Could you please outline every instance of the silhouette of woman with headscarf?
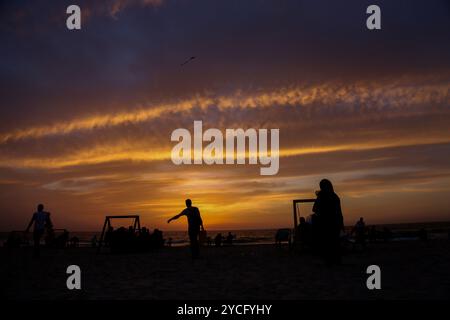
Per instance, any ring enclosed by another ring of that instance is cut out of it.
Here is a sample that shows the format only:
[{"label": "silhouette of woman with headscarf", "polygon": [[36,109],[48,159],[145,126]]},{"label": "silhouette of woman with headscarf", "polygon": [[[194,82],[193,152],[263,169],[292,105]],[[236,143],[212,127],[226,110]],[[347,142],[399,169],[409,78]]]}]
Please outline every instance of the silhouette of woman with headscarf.
[{"label": "silhouette of woman with headscarf", "polygon": [[327,179],[320,180],[320,191],[316,192],[317,196],[312,211],[316,213],[318,222],[318,230],[319,248],[327,264],[340,264],[340,231],[344,228],[342,211],[341,210],[340,200],[338,196],[334,191],[332,183]]}]

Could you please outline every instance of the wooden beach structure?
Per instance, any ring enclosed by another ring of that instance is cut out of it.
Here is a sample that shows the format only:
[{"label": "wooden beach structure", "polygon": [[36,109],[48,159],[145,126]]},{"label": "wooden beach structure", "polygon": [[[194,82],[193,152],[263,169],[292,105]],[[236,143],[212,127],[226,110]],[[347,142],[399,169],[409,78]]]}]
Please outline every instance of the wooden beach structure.
[{"label": "wooden beach structure", "polygon": [[97,252],[99,252],[101,248],[105,238],[105,235],[108,229],[112,226],[111,224],[111,220],[114,219],[134,219],[133,224],[134,232],[139,231],[141,230],[140,221],[140,216],[138,215],[110,215],[105,217],[105,219],[98,245]]},{"label": "wooden beach structure", "polygon": [[303,204],[310,203],[314,203],[316,199],[294,199],[293,202],[293,222],[294,226],[293,233],[293,245],[294,243],[294,246],[298,239],[297,238],[296,240],[299,221],[300,213],[300,205]]}]

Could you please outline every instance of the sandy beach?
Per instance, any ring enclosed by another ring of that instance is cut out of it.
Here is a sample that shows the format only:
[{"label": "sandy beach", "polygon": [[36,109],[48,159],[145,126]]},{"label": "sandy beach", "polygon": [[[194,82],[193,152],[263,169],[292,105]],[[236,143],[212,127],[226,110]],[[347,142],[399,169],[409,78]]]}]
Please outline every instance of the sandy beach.
[{"label": "sandy beach", "polygon": [[[3,298],[15,300],[20,299],[187,299],[446,299],[450,293],[450,242],[446,240],[435,240],[427,243],[412,241],[373,244],[364,252],[347,252],[343,257],[343,265],[331,267],[325,266],[319,257],[310,254],[291,251],[286,247],[278,248],[273,245],[256,245],[221,247],[203,247],[201,259],[191,260],[188,247],[165,248],[158,252],[116,255],[105,252],[99,254],[92,248],[43,249],[41,259],[32,259],[32,248],[0,249],[2,294]],[[66,267],[72,264],[79,265],[82,271],[82,290],[69,291],[66,287]],[[366,288],[366,267],[372,264],[380,265],[382,273],[382,289],[370,291]]]}]

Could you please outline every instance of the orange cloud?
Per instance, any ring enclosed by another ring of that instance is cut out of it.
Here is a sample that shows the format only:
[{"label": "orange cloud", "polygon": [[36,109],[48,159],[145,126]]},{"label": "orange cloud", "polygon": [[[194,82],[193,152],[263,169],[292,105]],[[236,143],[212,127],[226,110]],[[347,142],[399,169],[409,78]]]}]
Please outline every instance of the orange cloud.
[{"label": "orange cloud", "polygon": [[[171,147],[155,149],[145,149],[141,146],[134,147],[127,144],[119,144],[115,143],[111,145],[107,145],[90,147],[73,153],[49,158],[35,158],[26,156],[18,158],[0,158],[0,167],[51,169],[78,166],[99,164],[118,161],[146,162],[161,161],[171,161]],[[337,152],[371,150],[400,147],[450,143],[450,136],[411,136],[393,140],[376,140],[366,141],[362,143],[347,143],[342,144],[292,148],[280,148],[279,157],[292,157],[306,155]],[[250,155],[247,151],[245,158],[248,159]]]},{"label": "orange cloud", "polygon": [[315,108],[328,107],[337,107],[343,105],[352,106],[352,108],[360,109],[362,114],[369,109],[374,109],[389,115],[390,110],[401,110],[405,112],[410,108],[418,106],[432,107],[446,105],[450,99],[448,83],[440,83],[419,86],[395,81],[391,83],[358,83],[346,85],[332,84],[326,84],[317,86],[284,88],[272,91],[249,94],[245,94],[239,91],[232,95],[226,96],[196,96],[192,98],[176,102],[143,107],[132,111],[85,116],[68,121],[58,122],[42,126],[35,126],[30,128],[14,130],[0,135],[0,144],[4,144],[10,141],[25,139],[33,139],[53,135],[63,135],[75,132],[118,126],[129,123],[140,123],[160,118],[167,115],[188,112],[196,108],[206,109],[216,107],[223,112],[231,109],[266,108],[279,105],[298,106],[310,106]]}]

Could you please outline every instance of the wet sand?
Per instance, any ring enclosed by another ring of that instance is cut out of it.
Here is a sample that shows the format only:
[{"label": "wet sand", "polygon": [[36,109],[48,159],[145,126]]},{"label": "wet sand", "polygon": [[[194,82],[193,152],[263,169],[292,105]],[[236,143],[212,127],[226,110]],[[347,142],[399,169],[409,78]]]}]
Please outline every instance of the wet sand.
[{"label": "wet sand", "polygon": [[[98,255],[93,248],[43,249],[41,259],[33,259],[31,248],[12,249],[0,248],[1,296],[7,299],[213,299],[448,299],[450,295],[450,241],[436,240],[427,244],[416,241],[372,244],[366,252],[347,252],[343,257],[343,265],[331,267],[325,266],[320,258],[309,254],[289,251],[287,247],[277,248],[273,245],[253,245],[216,248],[212,247],[201,248],[202,258],[192,261],[187,247],[165,248],[158,252],[139,254],[112,255],[105,252]],[[82,291],[66,289],[66,267],[72,264],[80,265],[82,272]],[[382,273],[381,280],[382,289],[370,291],[366,287],[366,267],[372,264],[380,265]]]}]

